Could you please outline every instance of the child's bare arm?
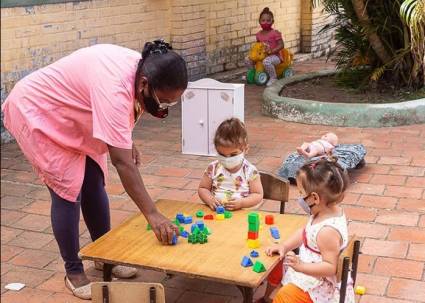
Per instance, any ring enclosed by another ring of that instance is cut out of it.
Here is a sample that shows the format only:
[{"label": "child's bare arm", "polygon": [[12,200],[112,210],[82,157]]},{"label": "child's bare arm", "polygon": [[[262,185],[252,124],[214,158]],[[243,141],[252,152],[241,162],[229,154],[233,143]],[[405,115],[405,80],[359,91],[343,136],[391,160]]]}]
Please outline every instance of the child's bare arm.
[{"label": "child's bare arm", "polygon": [[272,54],[275,54],[279,52],[280,50],[284,49],[284,44],[283,40],[279,40],[278,43],[278,45],[274,48],[270,50],[271,55]]},{"label": "child's bare arm", "polygon": [[203,176],[201,179],[198,189],[198,194],[202,201],[206,204],[212,209],[215,210],[215,209],[220,203],[214,196],[212,193],[212,180],[205,172]]},{"label": "child's bare arm", "polygon": [[294,268],[294,270],[298,271],[311,276],[319,277],[323,277],[332,276],[336,274],[337,268],[337,264],[340,251],[341,241],[341,237],[338,231],[331,227],[325,227],[320,230],[317,236],[317,243],[322,256],[322,262],[318,263],[305,263],[294,261],[289,260],[288,265]]},{"label": "child's bare arm", "polygon": [[248,182],[250,190],[250,194],[246,197],[236,200],[232,200],[226,203],[225,205],[226,209],[231,210],[235,210],[243,208],[247,208],[252,207],[258,204],[262,201],[263,197],[263,190],[260,177],[259,175],[253,180]]}]

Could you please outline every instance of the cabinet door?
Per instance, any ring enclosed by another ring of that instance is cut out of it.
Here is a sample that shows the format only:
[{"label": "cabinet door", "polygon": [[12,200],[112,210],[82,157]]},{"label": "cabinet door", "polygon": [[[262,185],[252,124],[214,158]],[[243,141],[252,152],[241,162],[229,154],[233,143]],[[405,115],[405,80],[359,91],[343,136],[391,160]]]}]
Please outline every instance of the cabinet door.
[{"label": "cabinet door", "polygon": [[208,90],[208,106],[209,126],[208,145],[210,155],[216,155],[216,151],[213,143],[215,132],[220,123],[226,119],[233,117],[233,106],[234,102],[233,97],[233,90],[215,90]]},{"label": "cabinet door", "polygon": [[208,123],[207,90],[199,89],[187,89],[183,95],[182,108],[182,153],[187,154],[208,155]]}]

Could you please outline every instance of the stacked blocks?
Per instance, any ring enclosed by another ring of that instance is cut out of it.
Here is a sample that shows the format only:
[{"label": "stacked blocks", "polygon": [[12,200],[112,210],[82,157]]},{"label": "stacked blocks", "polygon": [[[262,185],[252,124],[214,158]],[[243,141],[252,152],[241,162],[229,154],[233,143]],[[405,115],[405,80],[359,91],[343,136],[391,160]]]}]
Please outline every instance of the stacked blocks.
[{"label": "stacked blocks", "polygon": [[196,224],[191,225],[191,234],[188,235],[188,242],[194,244],[198,243],[203,244],[208,242],[208,235],[211,234],[210,230],[205,225],[203,221],[197,221]]},{"label": "stacked blocks", "polygon": [[225,214],[224,216],[225,211],[223,206],[218,206],[216,209],[216,214],[217,212],[216,219],[219,220],[224,220],[225,216]]},{"label": "stacked blocks", "polygon": [[246,256],[244,256],[241,262],[241,266],[246,267],[252,266],[253,264],[250,258]]},{"label": "stacked blocks", "polygon": [[172,222],[175,223],[178,227],[181,224],[188,224],[192,223],[192,216],[185,216],[183,215],[185,214],[179,213],[176,215],[176,219]]},{"label": "stacked blocks", "polygon": [[272,215],[266,215],[265,218],[265,224],[269,225],[273,225],[274,223],[274,216]]},{"label": "stacked blocks", "polygon": [[256,261],[253,268],[253,271],[259,273],[266,271],[266,269],[263,263],[259,261]]},{"label": "stacked blocks", "polygon": [[258,213],[249,213],[248,216],[248,238],[247,243],[249,248],[257,248],[261,245],[258,238],[259,236],[258,232],[259,234],[260,221]]}]

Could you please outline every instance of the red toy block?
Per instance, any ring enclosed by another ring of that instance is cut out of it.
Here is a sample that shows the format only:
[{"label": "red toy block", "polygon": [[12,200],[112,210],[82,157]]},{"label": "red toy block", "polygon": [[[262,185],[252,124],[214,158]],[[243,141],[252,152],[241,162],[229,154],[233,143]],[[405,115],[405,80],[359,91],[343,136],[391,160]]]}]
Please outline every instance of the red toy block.
[{"label": "red toy block", "polygon": [[204,220],[213,220],[214,218],[215,217],[211,214],[208,214],[204,216]]},{"label": "red toy block", "polygon": [[273,225],[274,223],[274,216],[272,215],[266,215],[265,218],[265,224],[269,225]]},{"label": "red toy block", "polygon": [[258,232],[254,232],[248,231],[248,239],[252,239],[253,240],[258,239]]}]

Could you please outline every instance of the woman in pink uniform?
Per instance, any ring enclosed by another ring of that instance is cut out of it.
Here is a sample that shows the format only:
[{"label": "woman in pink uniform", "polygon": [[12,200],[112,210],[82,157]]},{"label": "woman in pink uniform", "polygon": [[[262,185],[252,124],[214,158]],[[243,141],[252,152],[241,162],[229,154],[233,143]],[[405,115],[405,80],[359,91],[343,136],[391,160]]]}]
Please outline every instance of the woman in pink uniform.
[{"label": "woman in pink uniform", "polygon": [[[125,190],[148,220],[158,240],[165,244],[170,244],[174,234],[178,233],[177,227],[158,211],[147,191],[137,167],[140,163],[139,154],[132,141],[132,129],[143,111],[162,119],[168,115],[168,107],[174,105],[187,87],[187,71],[185,61],[161,40],[146,43],[142,53],[115,45],[97,45],[81,49],[27,76],[17,83],[3,105],[5,127],[10,131],[38,175],[47,186],[52,197],[51,216],[52,226],[66,269],[65,283],[75,296],[84,299],[91,299],[90,282],[84,272],[82,261],[78,256],[79,246],[79,224],[80,208],[93,241],[110,230],[109,202],[104,186],[107,175],[107,153],[117,170]],[[112,271],[116,277],[127,278],[136,274],[136,269],[122,266],[115,266]]]}]

